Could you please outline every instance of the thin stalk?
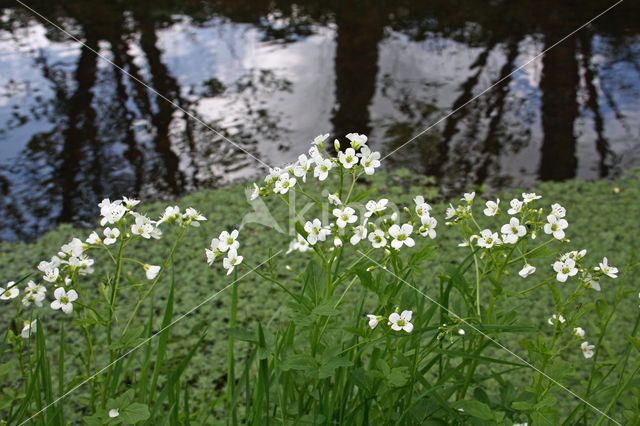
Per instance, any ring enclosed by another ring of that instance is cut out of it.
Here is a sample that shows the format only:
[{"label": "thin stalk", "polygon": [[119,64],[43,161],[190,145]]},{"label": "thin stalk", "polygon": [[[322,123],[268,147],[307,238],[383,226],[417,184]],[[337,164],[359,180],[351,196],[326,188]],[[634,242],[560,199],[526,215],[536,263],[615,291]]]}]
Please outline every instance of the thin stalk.
[{"label": "thin stalk", "polygon": [[[234,356],[234,339],[230,335],[228,343],[227,370],[227,395],[228,409],[231,413],[232,424],[237,426],[237,410],[234,401],[235,379]],[[232,298],[229,323],[229,327],[235,327],[236,323],[236,317],[238,301],[237,267],[234,271],[234,282],[232,286]]]}]

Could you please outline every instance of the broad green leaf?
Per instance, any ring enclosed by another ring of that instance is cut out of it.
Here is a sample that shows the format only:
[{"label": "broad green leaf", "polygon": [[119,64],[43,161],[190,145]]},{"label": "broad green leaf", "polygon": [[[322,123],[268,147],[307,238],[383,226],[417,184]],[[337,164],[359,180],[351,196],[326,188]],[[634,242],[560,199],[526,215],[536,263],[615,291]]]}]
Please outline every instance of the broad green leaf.
[{"label": "broad green leaf", "polygon": [[259,343],[255,332],[241,327],[229,327],[226,331],[229,337],[231,337],[239,341],[245,341],[253,343]]},{"label": "broad green leaf", "polygon": [[284,371],[293,370],[299,370],[309,372],[316,370],[318,366],[316,361],[312,356],[300,354],[291,356],[285,360],[280,364],[280,368]]},{"label": "broad green leaf", "polygon": [[322,379],[333,376],[335,368],[348,367],[353,365],[352,361],[345,358],[337,357],[333,357],[325,363],[320,366],[318,373],[318,378]]},{"label": "broad green leaf", "polygon": [[334,308],[335,302],[332,300],[327,300],[320,303],[317,307],[312,310],[312,314],[323,316],[332,316],[337,314],[340,312]]},{"label": "broad green leaf", "polygon": [[390,385],[394,387],[399,387],[404,386],[407,382],[409,378],[409,371],[408,367],[397,367],[392,369],[387,378]]},{"label": "broad green leaf", "polygon": [[455,402],[453,405],[455,408],[464,410],[464,413],[470,416],[484,420],[493,420],[494,416],[489,406],[477,400],[463,400]]},{"label": "broad green leaf", "polygon": [[596,302],[596,312],[599,318],[604,321],[608,312],[608,305],[606,301],[602,299],[598,299]]},{"label": "broad green leaf", "polygon": [[126,424],[134,424],[141,421],[146,420],[150,416],[149,410],[147,405],[139,403],[133,403],[123,409],[119,410],[119,418]]}]

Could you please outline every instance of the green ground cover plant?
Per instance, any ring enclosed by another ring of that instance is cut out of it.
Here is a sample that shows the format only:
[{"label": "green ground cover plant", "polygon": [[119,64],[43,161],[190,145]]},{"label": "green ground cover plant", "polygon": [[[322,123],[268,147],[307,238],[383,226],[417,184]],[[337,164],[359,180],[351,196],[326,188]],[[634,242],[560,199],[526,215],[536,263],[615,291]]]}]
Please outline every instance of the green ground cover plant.
[{"label": "green ground cover plant", "polygon": [[377,171],[380,155],[368,149],[364,135],[350,134],[336,157],[324,149],[326,134],[316,139],[313,149],[288,168],[273,170],[250,190],[236,184],[221,190],[196,192],[167,207],[161,203],[135,205],[135,200],[102,201],[100,227],[93,231],[61,226],[34,243],[0,244],[0,278],[4,284],[2,317],[5,328],[0,369],[3,387],[0,409],[8,423],[63,424],[67,421],[95,424],[206,424],[223,423],[325,424],[329,423],[390,424],[609,424],[639,422],[638,349],[639,288],[633,251],[637,247],[640,175],[631,171],[618,181],[543,183],[533,190],[480,196],[481,187],[449,202],[440,202],[432,181],[403,170],[388,173]]}]

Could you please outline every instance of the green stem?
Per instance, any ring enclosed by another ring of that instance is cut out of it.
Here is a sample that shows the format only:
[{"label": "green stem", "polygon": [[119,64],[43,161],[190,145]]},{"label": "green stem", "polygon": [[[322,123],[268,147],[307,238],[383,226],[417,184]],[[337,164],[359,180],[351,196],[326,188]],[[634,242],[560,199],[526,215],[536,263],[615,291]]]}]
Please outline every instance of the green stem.
[{"label": "green stem", "polygon": [[[233,337],[229,337],[228,344],[227,371],[227,396],[228,408],[231,413],[232,423],[233,425],[237,425],[237,410],[234,401],[235,378],[234,357],[234,341]],[[236,317],[238,301],[238,297],[237,268],[234,271],[234,282],[232,286],[232,299],[229,323],[229,327],[235,327],[236,323]]]},{"label": "green stem", "polygon": [[628,377],[625,381],[623,385],[618,387],[618,389],[615,395],[612,399],[609,404],[606,408],[596,424],[598,426],[603,422],[606,416],[613,406],[613,405],[617,403],[619,398],[621,394],[628,385],[640,368],[640,361],[639,361],[632,373]]}]

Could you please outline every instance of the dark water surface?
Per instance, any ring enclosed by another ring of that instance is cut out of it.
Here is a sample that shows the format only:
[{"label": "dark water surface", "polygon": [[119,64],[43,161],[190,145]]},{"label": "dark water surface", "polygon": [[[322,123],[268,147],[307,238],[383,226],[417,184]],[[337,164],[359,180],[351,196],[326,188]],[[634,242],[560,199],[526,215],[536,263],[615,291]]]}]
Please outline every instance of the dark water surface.
[{"label": "dark water surface", "polygon": [[[340,137],[351,131],[368,134],[374,148],[387,154],[499,80],[506,80],[391,156],[386,165],[402,166],[437,177],[444,192],[452,194],[482,181],[492,188],[527,186],[539,180],[586,179],[613,176],[626,168],[640,166],[640,2],[628,0],[508,78],[510,73],[615,2],[609,1],[520,0],[516,1],[283,1],[168,1],[60,0],[27,2],[31,6],[106,57],[268,164],[278,165],[294,160],[317,134],[329,132]],[[251,178],[264,173],[261,164],[205,127],[14,2],[0,0],[0,239],[31,239],[60,222],[84,223],[94,219],[100,199],[128,194],[146,199],[170,198],[201,187],[217,187],[234,180]]]}]

